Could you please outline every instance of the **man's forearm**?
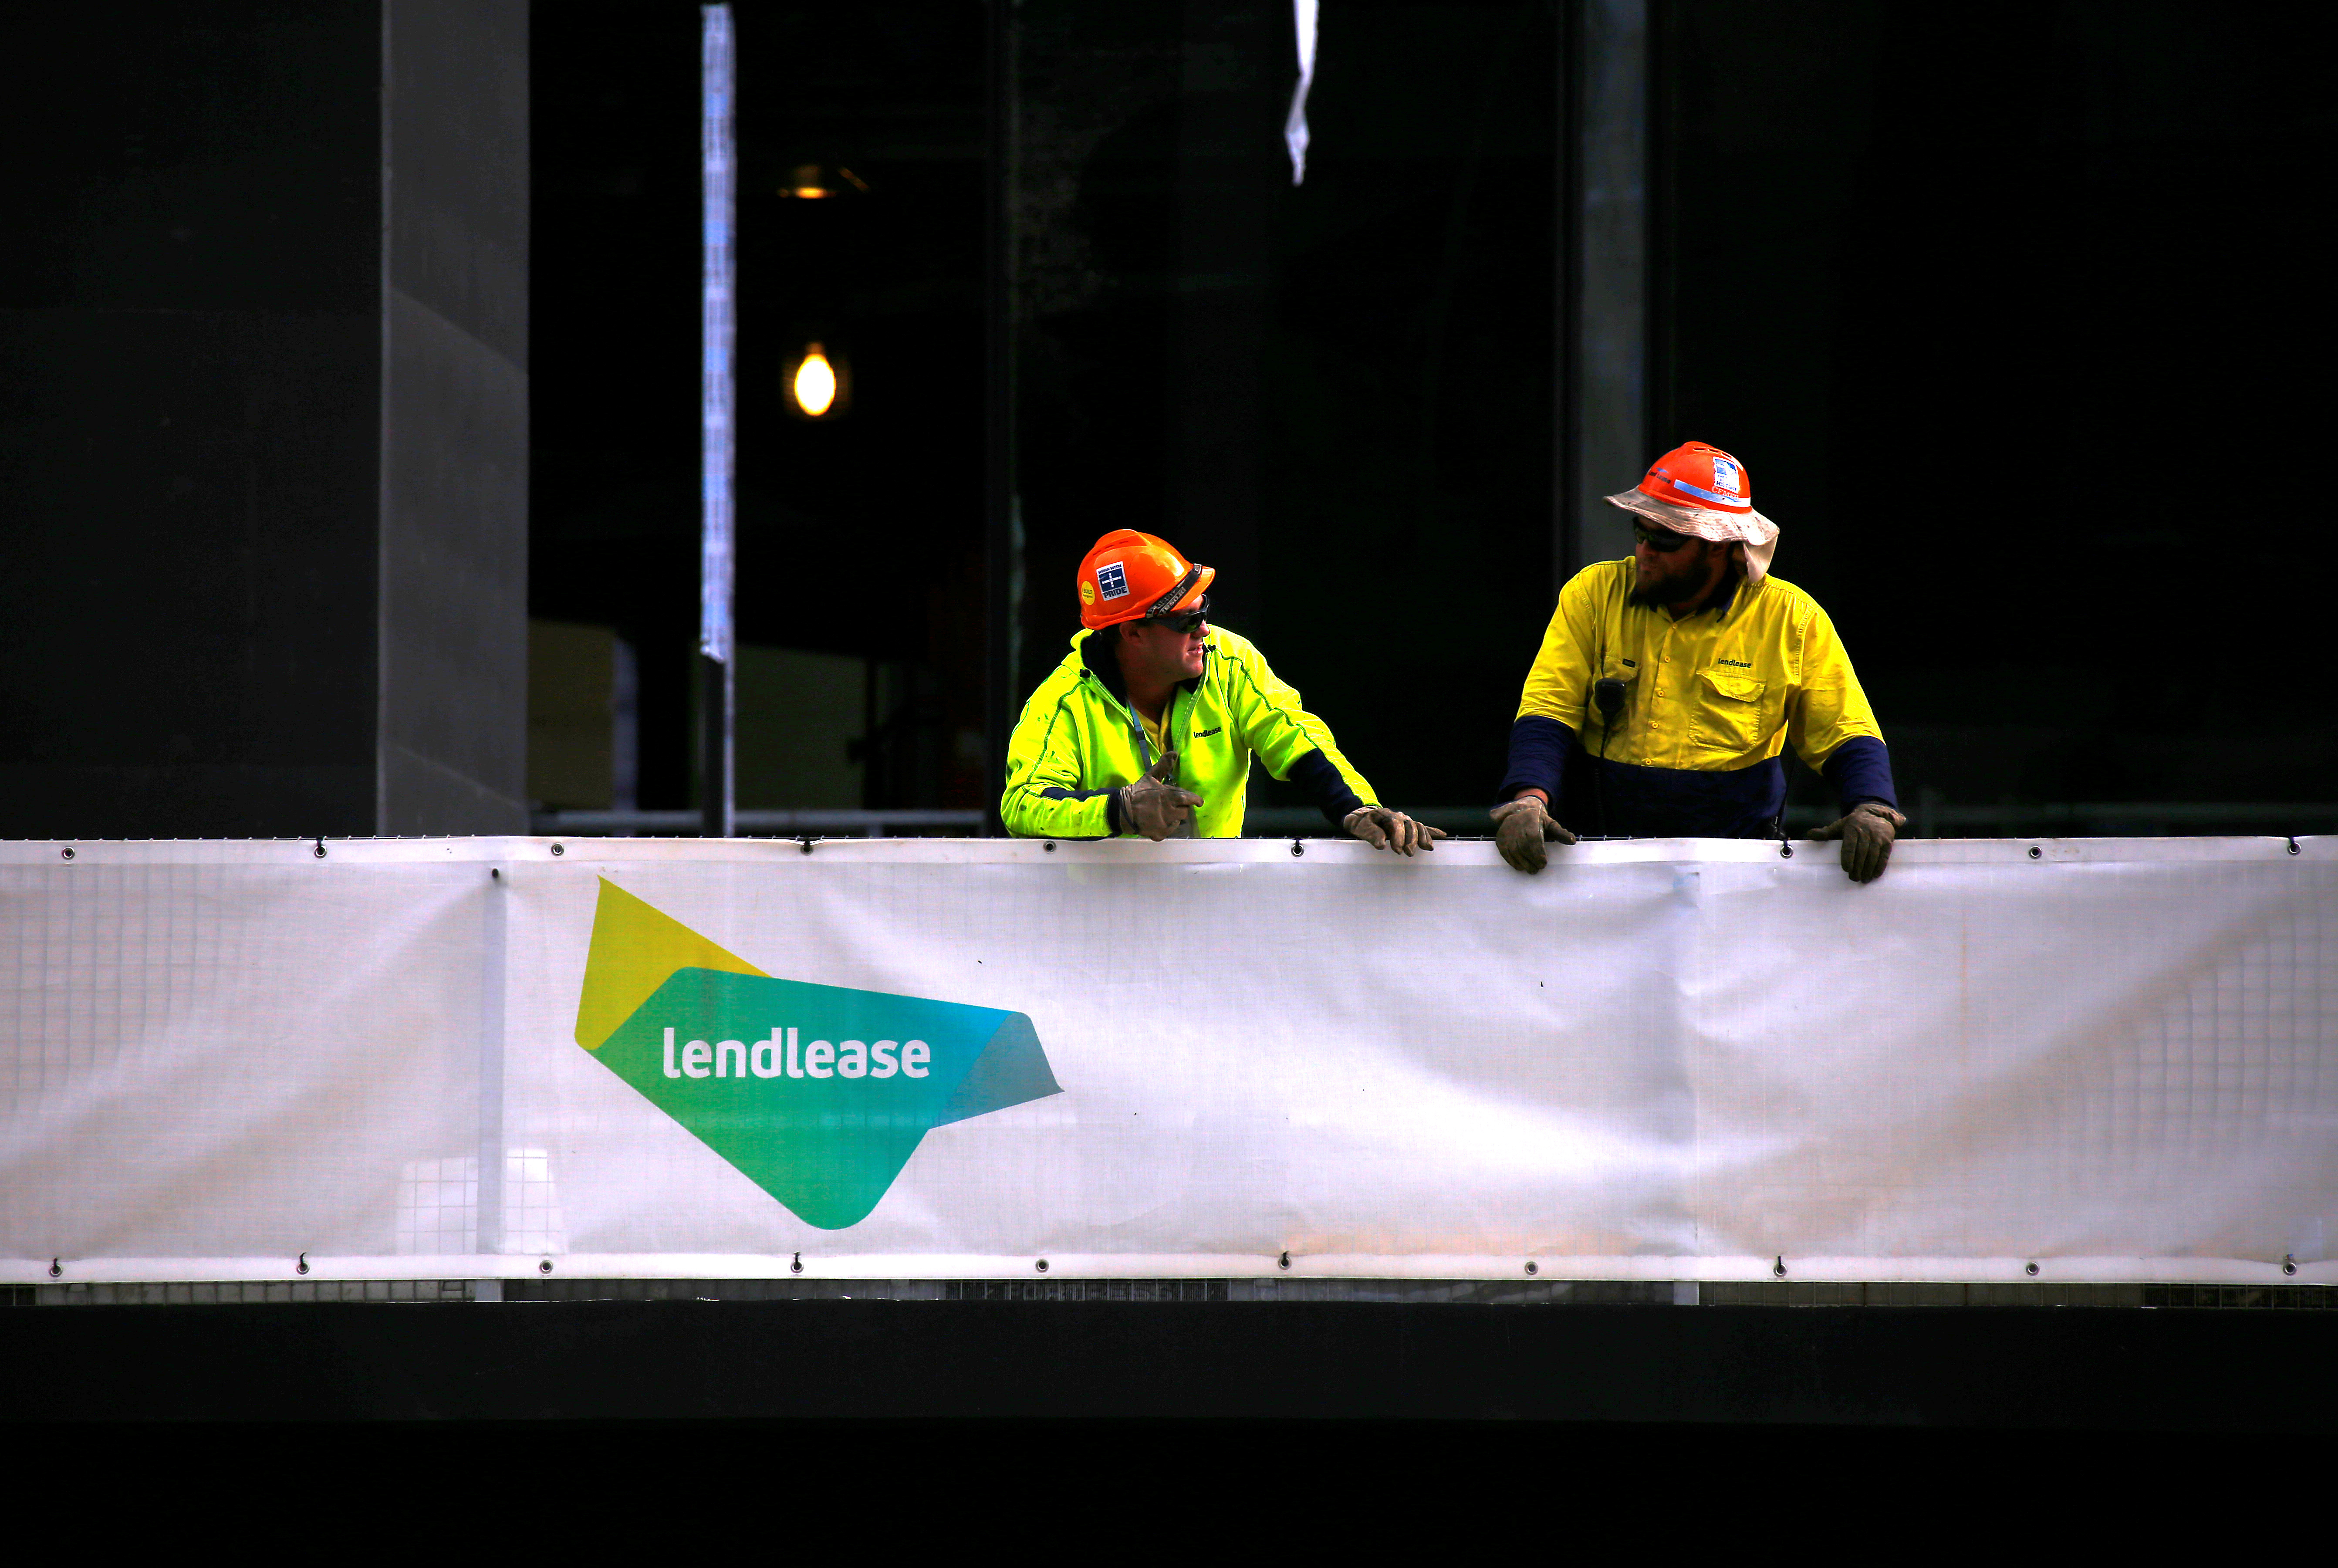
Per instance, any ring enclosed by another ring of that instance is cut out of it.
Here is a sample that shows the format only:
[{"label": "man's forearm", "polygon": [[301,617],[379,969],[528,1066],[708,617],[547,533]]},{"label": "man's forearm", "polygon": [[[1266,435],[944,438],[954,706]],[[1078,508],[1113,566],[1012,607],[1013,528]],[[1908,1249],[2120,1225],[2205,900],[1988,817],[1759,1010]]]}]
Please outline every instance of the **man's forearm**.
[{"label": "man's forearm", "polygon": [[1827,759],[1820,772],[1836,792],[1844,811],[1872,800],[1897,809],[1898,805],[1888,750],[1881,740],[1870,736],[1854,736],[1842,741]]},{"label": "man's forearm", "polygon": [[1567,753],[1576,740],[1573,730],[1559,721],[1537,715],[1523,715],[1515,720],[1509,740],[1508,768],[1496,799],[1504,802],[1529,790],[1538,791],[1546,804],[1559,798]]}]

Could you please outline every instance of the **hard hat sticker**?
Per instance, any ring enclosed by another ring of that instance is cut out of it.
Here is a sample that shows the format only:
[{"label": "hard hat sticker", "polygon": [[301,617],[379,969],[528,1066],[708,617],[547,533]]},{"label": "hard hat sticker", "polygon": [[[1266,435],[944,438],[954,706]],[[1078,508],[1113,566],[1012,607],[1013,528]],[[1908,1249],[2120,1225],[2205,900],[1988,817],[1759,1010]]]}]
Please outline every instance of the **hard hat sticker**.
[{"label": "hard hat sticker", "polygon": [[1716,456],[1713,463],[1714,486],[1716,491],[1736,494],[1741,490],[1738,467],[1731,459]]},{"label": "hard hat sticker", "polygon": [[1084,580],[1079,585],[1079,594],[1084,604],[1094,603],[1095,595],[1094,586]]},{"label": "hard hat sticker", "polygon": [[1124,566],[1117,563],[1099,566],[1096,574],[1097,588],[1104,599],[1110,600],[1126,596],[1129,591]]}]

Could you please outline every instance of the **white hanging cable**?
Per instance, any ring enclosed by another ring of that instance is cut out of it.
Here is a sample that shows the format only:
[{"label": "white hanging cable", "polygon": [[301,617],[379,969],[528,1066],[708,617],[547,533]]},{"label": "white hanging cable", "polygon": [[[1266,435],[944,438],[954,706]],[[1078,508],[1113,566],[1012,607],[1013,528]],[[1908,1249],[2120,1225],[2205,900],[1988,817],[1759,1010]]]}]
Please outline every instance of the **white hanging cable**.
[{"label": "white hanging cable", "polygon": [[1293,0],[1299,75],[1286,122],[1284,135],[1292,162],[1293,186],[1303,184],[1310,132],[1304,113],[1315,67],[1318,23],[1318,0]]},{"label": "white hanging cable", "polygon": [[701,652],[708,658],[727,664],[732,654],[733,540],[733,314],[735,182],[732,122],[733,84],[733,32],[729,5],[702,5],[702,615]]}]

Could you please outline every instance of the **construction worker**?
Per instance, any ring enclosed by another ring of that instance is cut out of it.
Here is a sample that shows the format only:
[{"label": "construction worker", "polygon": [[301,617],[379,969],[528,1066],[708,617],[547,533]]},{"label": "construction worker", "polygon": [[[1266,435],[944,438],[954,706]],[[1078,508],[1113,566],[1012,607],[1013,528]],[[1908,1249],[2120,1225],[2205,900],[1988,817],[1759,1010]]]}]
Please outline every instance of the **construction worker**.
[{"label": "construction worker", "polygon": [[1135,530],[1117,530],[1099,539],[1079,565],[1076,586],[1083,625],[1067,655],[1027,701],[1010,740],[1001,817],[1010,835],[1057,838],[1234,837],[1242,833],[1248,772],[1254,753],[1274,778],[1293,780],[1311,796],[1329,821],[1376,847],[1409,856],[1446,835],[1383,805],[1337,748],[1329,730],[1246,640],[1205,620],[1214,569],[1193,564],[1164,540]]},{"label": "construction worker", "polygon": [[1565,584],[1528,678],[1509,742],[1509,764],[1494,810],[1498,850],[1513,868],[1537,873],[1546,864],[1546,842],[1575,843],[1563,820],[1606,836],[1780,837],[1786,783],[1781,752],[1787,742],[1836,789],[1844,815],[1809,836],[1841,842],[1841,865],[1856,883],[1881,876],[1901,826],[1888,755],[1869,704],[1827,615],[1804,591],[1768,574],[1779,528],[1752,507],[1744,466],[1721,449],[1694,441],[1660,457],[1636,488],[1605,499],[1634,515],[1634,556],[1588,566]]}]

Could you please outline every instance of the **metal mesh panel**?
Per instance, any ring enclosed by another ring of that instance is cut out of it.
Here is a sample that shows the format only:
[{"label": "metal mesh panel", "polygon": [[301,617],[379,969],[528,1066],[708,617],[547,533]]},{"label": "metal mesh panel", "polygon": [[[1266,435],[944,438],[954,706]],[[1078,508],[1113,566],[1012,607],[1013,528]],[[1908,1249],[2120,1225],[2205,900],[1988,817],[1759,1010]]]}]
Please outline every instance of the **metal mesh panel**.
[{"label": "metal mesh panel", "polygon": [[1700,1286],[1644,1281],[1469,1281],[1303,1279],[1047,1279],[1009,1280],[623,1279],[535,1279],[493,1281],[253,1281],[17,1286],[0,1288],[0,1306],[190,1305],[493,1301],[844,1300],[1017,1301],[1124,1303],[1360,1302],[1545,1306],[1635,1306],[1923,1308],[2051,1308],[2321,1310],[2338,1308],[2338,1287],[2170,1284],[1919,1283],[1839,1281],[1708,1282]]}]

